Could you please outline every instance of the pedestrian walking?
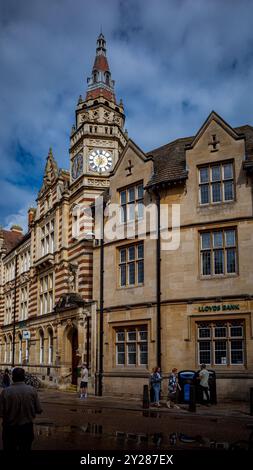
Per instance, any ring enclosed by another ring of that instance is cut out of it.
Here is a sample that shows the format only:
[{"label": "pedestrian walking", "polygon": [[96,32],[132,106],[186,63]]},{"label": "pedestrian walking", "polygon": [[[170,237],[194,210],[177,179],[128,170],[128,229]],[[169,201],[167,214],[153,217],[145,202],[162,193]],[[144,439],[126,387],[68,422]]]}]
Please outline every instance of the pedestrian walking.
[{"label": "pedestrian walking", "polygon": [[9,387],[10,385],[10,376],[8,368],[6,368],[4,372],[3,378],[2,380],[3,388]]},{"label": "pedestrian walking", "polygon": [[154,397],[154,406],[160,407],[160,399],[161,383],[162,379],[161,370],[158,366],[154,369],[154,373],[152,374],[151,383],[153,389]]},{"label": "pedestrian walking", "polygon": [[150,398],[150,404],[153,405],[155,400],[153,385],[153,376],[155,372],[155,368],[153,368],[151,373],[150,375],[149,382]]},{"label": "pedestrian walking", "polygon": [[206,368],[206,364],[202,363],[204,364],[201,364],[201,369],[197,378],[200,381],[199,384],[201,392],[201,400],[202,404],[209,406],[210,402],[209,387],[209,372]]},{"label": "pedestrian walking", "polygon": [[34,437],[33,426],[33,421],[36,415],[41,413],[42,411],[37,392],[33,387],[24,383],[25,377],[25,373],[24,369],[20,367],[13,368],[12,377],[12,384],[3,390],[0,396],[0,415],[3,419],[2,425],[3,429],[2,437],[3,443],[3,449],[6,451],[30,451]]},{"label": "pedestrian walking", "polygon": [[80,398],[82,399],[86,399],[87,397],[88,380],[89,374],[86,363],[85,365],[84,363],[81,369],[81,375],[80,392]]},{"label": "pedestrian walking", "polygon": [[179,386],[178,379],[177,368],[173,368],[169,376],[168,381],[168,398],[167,403],[166,403],[168,408],[175,408],[179,409],[180,407],[176,404],[178,397],[178,393],[181,389],[180,384]]}]

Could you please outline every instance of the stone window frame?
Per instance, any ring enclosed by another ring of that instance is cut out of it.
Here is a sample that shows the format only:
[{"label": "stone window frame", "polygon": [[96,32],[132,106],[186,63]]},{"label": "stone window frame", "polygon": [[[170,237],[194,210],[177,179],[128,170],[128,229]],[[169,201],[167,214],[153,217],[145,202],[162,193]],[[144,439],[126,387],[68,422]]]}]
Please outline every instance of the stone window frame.
[{"label": "stone window frame", "polygon": [[[209,366],[214,367],[227,367],[246,366],[246,353],[245,349],[246,345],[246,327],[244,319],[229,319],[213,319],[200,321],[196,322],[197,356],[197,364],[200,365],[204,363]],[[242,355],[242,362],[233,362],[232,357],[232,352],[236,353],[236,351],[240,351]],[[231,328],[238,328],[238,327],[242,328],[242,335],[232,335]],[[208,355],[201,357],[200,352],[201,354],[200,343],[208,345],[209,342],[209,348],[202,349],[203,354],[205,351]],[[221,357],[220,363],[216,358],[216,353],[217,355],[224,350],[226,355],[224,357],[226,361]],[[232,342],[241,341],[242,343],[241,348],[232,347]],[[225,348],[220,345],[218,349],[218,343],[225,343]],[[203,329],[203,336],[200,336],[200,329]],[[207,358],[210,353],[210,362]],[[225,330],[225,334],[220,330]],[[220,332],[218,334],[218,328]]]},{"label": "stone window frame", "polygon": [[26,320],[28,317],[28,312],[29,294],[29,287],[28,282],[27,284],[20,287],[20,320]]},{"label": "stone window frame", "polygon": [[[123,224],[133,223],[143,218],[144,210],[144,186],[143,181],[139,181],[132,184],[119,189],[118,191],[119,195],[120,215],[120,223]],[[130,191],[134,190],[134,196],[132,199],[130,196]],[[139,193],[139,188],[142,188],[142,194]],[[134,218],[129,218],[133,215],[134,213]],[[122,197],[125,193],[125,199]],[[130,209],[132,205],[133,209]]]},{"label": "stone window frame", "polygon": [[[39,315],[44,315],[53,311],[54,295],[54,273],[55,272],[51,271],[44,274],[39,277],[38,299],[39,305],[38,311],[39,309]],[[46,303],[47,308],[46,311],[44,307]],[[48,308],[48,304],[50,308]]]},{"label": "stone window frame", "polygon": [[[142,286],[144,285],[145,274],[144,265],[144,241],[138,241],[140,242],[124,245],[117,248],[118,254],[118,288],[123,289]],[[129,283],[130,275],[130,266],[134,265],[134,283]],[[140,263],[142,266],[143,277],[141,282],[138,281],[139,277],[139,269]],[[125,277],[126,283],[122,285],[122,273],[125,266]],[[132,259],[128,252],[134,248],[134,256]],[[142,256],[139,256],[139,247],[142,246],[142,252],[143,250]],[[125,250],[125,258],[126,259],[122,258],[122,254]]]},{"label": "stone window frame", "polygon": [[54,253],[55,243],[55,222],[54,218],[50,218],[52,219],[46,221],[40,228],[40,241],[41,257]]},{"label": "stone window frame", "polygon": [[[216,205],[235,202],[236,198],[235,175],[235,170],[234,159],[225,160],[201,165],[198,166],[198,201],[200,207],[205,207],[211,205]],[[214,185],[220,183],[221,187],[221,201],[213,201],[213,189]],[[232,182],[233,194],[233,199],[225,199],[225,182]],[[208,186],[208,202],[201,202],[201,187],[205,187],[203,186]],[[224,166],[230,164],[232,165],[232,178],[224,178]],[[212,168],[220,166],[220,179],[212,180]],[[208,180],[201,183],[201,170],[208,168]]]},{"label": "stone window frame", "polygon": [[[142,367],[147,368],[148,364],[148,325],[146,324],[136,325],[130,325],[118,326],[114,328],[115,336],[115,363],[116,367],[130,368],[135,367]],[[141,353],[146,354],[146,362],[141,362]],[[141,340],[140,333],[146,333],[146,338]],[[124,361],[119,361],[119,354],[124,355]],[[146,351],[141,351],[141,345],[146,345]],[[124,334],[124,339],[119,339],[119,334]],[[130,336],[129,333],[135,333],[135,338]],[[119,346],[121,346],[122,351],[119,350]],[[135,361],[132,360],[135,355]]]},{"label": "stone window frame", "polygon": [[[218,278],[235,277],[239,275],[239,258],[238,241],[238,237],[237,226],[232,226],[224,227],[220,227],[210,228],[206,230],[199,230],[199,265],[200,279],[203,280]],[[223,254],[223,273],[214,273],[214,252],[222,250]],[[227,255],[228,251],[234,249],[235,251],[235,272],[228,272],[227,267]],[[207,274],[203,274],[203,254],[209,252],[210,252],[210,264],[211,272]],[[225,233],[230,231],[234,231],[235,235],[235,244],[229,246],[226,241]],[[202,243],[202,235],[210,233],[211,237],[211,241],[210,248],[203,248]],[[222,232],[222,247],[214,247],[214,233],[218,232]]]}]

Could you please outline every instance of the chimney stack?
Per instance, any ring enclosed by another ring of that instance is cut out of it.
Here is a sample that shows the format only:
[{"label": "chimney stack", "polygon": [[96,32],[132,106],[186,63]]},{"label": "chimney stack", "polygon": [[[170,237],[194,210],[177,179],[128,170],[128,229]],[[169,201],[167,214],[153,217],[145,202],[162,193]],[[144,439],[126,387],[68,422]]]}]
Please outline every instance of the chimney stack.
[{"label": "chimney stack", "polygon": [[28,213],[28,229],[30,230],[33,223],[35,219],[36,211],[36,209],[34,208],[29,208]]}]

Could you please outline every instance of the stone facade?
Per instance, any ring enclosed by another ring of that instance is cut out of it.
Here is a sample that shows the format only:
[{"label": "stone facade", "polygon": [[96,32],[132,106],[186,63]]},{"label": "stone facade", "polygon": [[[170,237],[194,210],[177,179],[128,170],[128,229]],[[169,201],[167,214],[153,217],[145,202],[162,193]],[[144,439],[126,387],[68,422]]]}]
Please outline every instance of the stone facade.
[{"label": "stone facade", "polygon": [[85,99],[79,97],[75,113],[76,119],[70,135],[70,171],[59,169],[51,148],[47,157],[42,186],[39,192],[36,206],[28,211],[29,232],[23,237],[19,231],[3,231],[1,249],[1,293],[0,316],[0,368],[19,364],[25,366],[28,371],[38,374],[46,384],[65,387],[70,384],[76,385],[78,381],[78,366],[85,361],[88,365],[92,379],[90,383],[91,391],[95,391],[96,361],[96,307],[93,301],[93,249],[92,236],[93,224],[89,208],[109,184],[108,179],[109,172],[115,165],[126,143],[126,137],[123,130],[124,122],[124,110],[122,100],[118,105],[114,92],[114,85],[107,62],[104,36],[100,35],[97,41],[97,47],[95,60]]},{"label": "stone facade", "polygon": [[[48,155],[42,185],[38,195],[37,206],[28,211],[29,231],[23,237],[18,227],[0,233],[1,274],[0,309],[0,368],[21,363],[27,370],[38,374],[45,383],[62,387],[77,383],[78,365],[87,361],[91,375],[90,392],[140,397],[153,367],[160,365],[164,378],[174,366],[181,370],[198,370],[202,362],[216,372],[219,398],[244,398],[253,382],[253,253],[252,249],[253,209],[253,127],[247,125],[234,129],[213,111],[195,136],[179,139],[145,154],[124,132],[124,109],[122,101],[117,103],[107,60],[104,35],[99,34],[96,55],[85,99],[80,96],[76,108],[76,120],[70,135],[70,171],[59,169],[51,149]],[[94,223],[95,202],[102,194],[104,201],[104,240],[93,240],[96,230]],[[167,384],[165,379],[162,390],[166,394]]]},{"label": "stone facade", "polygon": [[[104,394],[124,394],[141,396],[143,388],[153,367],[160,365],[165,378],[173,367],[183,370],[199,370],[201,362],[206,362],[208,368],[216,372],[218,398],[245,398],[253,381],[253,345],[252,336],[253,306],[252,279],[253,275],[252,232],[253,228],[252,207],[252,165],[244,163],[252,161],[248,150],[248,141],[253,136],[253,129],[249,125],[250,136],[232,128],[215,113],[211,114],[196,136],[189,139],[182,139],[184,146],[184,161],[187,177],[169,180],[169,173],[157,166],[172,165],[171,156],[173,144],[145,155],[130,140],[110,179],[109,201],[108,205],[119,202],[121,192],[141,183],[144,188],[143,203],[145,207],[156,202],[158,193],[161,214],[168,213],[168,218],[164,223],[161,215],[161,235],[160,268],[157,267],[157,243],[151,228],[143,240],[144,262],[144,278],[137,282],[138,259],[134,259],[134,246],[138,245],[142,237],[134,236],[127,238],[125,233],[117,240],[107,240],[105,234],[104,253]],[[208,202],[202,203],[200,173],[201,168],[209,168],[209,175],[219,171],[223,172],[218,184],[208,180],[210,193]],[[180,208],[180,239],[173,248],[168,242],[168,236],[173,236],[172,218],[173,204]],[[210,255],[203,255],[202,234],[212,238],[214,245],[208,250]],[[99,299],[100,281],[94,276],[94,299]],[[94,247],[94,272],[99,266],[99,247]],[[161,178],[151,185],[154,174],[167,174],[167,181]],[[157,298],[157,272],[159,268],[161,278],[160,295]],[[221,180],[230,167],[231,185]],[[132,164],[132,175],[128,175],[125,169],[130,159]],[[133,276],[130,285],[125,280],[125,276]],[[163,393],[167,391],[167,379],[163,385]],[[132,221],[126,222],[131,232]],[[156,333],[160,322],[160,338]],[[121,277],[124,263],[123,284]],[[222,186],[223,195],[218,192]],[[220,143],[212,145],[213,140]],[[220,201],[211,201],[217,197]],[[174,166],[170,171],[175,172]]]}]

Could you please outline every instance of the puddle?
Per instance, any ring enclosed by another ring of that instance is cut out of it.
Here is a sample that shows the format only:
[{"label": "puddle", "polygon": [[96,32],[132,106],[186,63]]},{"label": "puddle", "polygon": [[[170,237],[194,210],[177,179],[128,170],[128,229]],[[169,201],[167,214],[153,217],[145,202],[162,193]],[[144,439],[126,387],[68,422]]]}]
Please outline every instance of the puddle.
[{"label": "puddle", "polygon": [[[203,449],[223,450],[236,449],[243,449],[250,445],[247,441],[240,441],[233,443],[225,441],[215,441],[206,436],[185,434],[181,432],[175,432],[167,433],[158,432],[150,434],[144,433],[126,432],[122,430],[111,430],[100,424],[88,422],[81,425],[59,425],[49,422],[35,422],[35,430],[38,440],[52,436],[65,444],[67,442],[78,442],[78,438],[82,440],[82,436],[87,435],[87,438],[102,439],[103,444],[110,445],[112,449],[124,449],[139,448],[139,450],[143,450],[151,448],[172,448],[180,450]],[[96,448],[96,444],[94,440],[94,448]]]}]

